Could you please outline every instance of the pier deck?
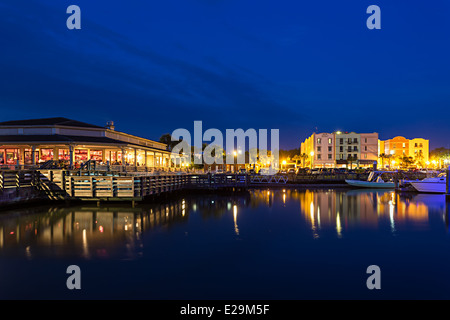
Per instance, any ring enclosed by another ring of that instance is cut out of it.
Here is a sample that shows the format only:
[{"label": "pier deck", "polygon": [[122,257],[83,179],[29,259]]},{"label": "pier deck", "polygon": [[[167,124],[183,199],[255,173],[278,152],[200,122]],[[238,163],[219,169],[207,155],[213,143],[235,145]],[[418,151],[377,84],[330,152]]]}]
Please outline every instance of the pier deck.
[{"label": "pier deck", "polygon": [[40,196],[52,200],[117,201],[139,201],[152,196],[157,196],[180,190],[191,190],[195,189],[212,190],[231,188],[245,188],[249,186],[250,176],[243,174],[182,174],[178,173],[168,174],[150,174],[134,173],[125,174],[118,172],[100,172],[57,170],[18,171],[9,170],[0,172],[0,194],[15,194],[20,197],[20,191],[27,187],[39,192]]}]

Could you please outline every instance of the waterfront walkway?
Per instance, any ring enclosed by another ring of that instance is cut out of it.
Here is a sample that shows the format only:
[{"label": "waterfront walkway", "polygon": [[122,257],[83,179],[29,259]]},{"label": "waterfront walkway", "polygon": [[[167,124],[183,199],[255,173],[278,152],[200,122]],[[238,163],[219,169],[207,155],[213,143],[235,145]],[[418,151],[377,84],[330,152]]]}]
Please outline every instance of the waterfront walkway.
[{"label": "waterfront walkway", "polygon": [[103,201],[140,201],[146,198],[163,195],[175,191],[200,189],[207,190],[228,189],[232,191],[244,189],[248,187],[250,180],[248,175],[242,174],[223,174],[161,173],[156,174],[135,172],[131,173],[96,171],[73,171],[57,169],[53,170],[45,170],[19,171],[9,170],[0,172],[0,203],[6,204],[32,198],[42,198],[52,200],[80,200]]},{"label": "waterfront walkway", "polygon": [[[346,186],[344,181],[349,176],[332,175],[328,176],[322,175],[297,176],[279,175],[268,176],[231,173],[220,174],[204,173],[169,172],[159,173],[137,172],[89,171],[77,170],[51,169],[41,170],[0,170],[0,205],[21,202],[34,199],[59,200],[108,201],[137,201],[167,195],[172,192],[184,190],[214,190],[241,191],[254,187],[321,186]],[[363,175],[350,178],[364,179]]]}]

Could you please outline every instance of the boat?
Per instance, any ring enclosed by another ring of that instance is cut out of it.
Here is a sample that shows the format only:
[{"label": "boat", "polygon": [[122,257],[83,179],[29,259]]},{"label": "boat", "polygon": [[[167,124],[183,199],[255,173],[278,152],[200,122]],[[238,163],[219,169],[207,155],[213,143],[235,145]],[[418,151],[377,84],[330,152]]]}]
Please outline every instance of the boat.
[{"label": "boat", "polygon": [[[393,180],[392,175],[396,172],[390,171],[373,171],[368,176],[367,180],[354,180],[346,179],[345,182],[350,185],[356,187],[366,188],[381,189],[395,189],[395,184]],[[385,176],[391,174],[391,177],[385,178],[383,180],[383,175]]]},{"label": "boat", "polygon": [[435,177],[426,178],[422,180],[412,180],[408,181],[410,185],[412,185],[414,189],[418,191],[418,192],[427,193],[446,193],[446,174],[442,173]]}]

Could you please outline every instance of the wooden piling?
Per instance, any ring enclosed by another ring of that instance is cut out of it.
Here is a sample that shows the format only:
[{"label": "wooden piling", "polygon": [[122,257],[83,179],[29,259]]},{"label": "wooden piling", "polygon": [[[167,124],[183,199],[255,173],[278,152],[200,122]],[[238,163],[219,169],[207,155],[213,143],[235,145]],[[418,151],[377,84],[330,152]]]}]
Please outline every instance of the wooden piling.
[{"label": "wooden piling", "polygon": [[450,201],[450,186],[449,171],[450,173],[449,167],[447,167],[446,172],[446,190],[445,192],[446,200]]}]

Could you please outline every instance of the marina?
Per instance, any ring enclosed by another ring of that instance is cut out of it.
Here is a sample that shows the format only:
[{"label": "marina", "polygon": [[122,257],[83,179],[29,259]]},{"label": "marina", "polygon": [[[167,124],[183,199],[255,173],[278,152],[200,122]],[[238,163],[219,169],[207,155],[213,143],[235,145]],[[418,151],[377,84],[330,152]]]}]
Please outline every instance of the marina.
[{"label": "marina", "polygon": [[[386,1],[368,5],[355,0],[339,2],[181,0],[122,2],[33,0],[29,1],[0,1],[0,24],[4,46],[0,52],[0,296],[8,312],[18,299],[25,318],[36,317],[47,300],[65,300],[94,301],[95,309],[70,308],[75,318],[86,317],[86,310],[94,317],[118,316],[121,310],[126,318],[139,308],[166,319],[223,318],[288,319],[302,316],[314,300],[450,300],[450,94],[449,26],[445,18],[449,3]],[[338,309],[323,307],[335,318]],[[103,308],[106,301],[111,300],[112,308]],[[378,308],[386,316],[391,310]],[[35,299],[37,309],[28,304]],[[140,300],[128,305],[124,300]]]}]

